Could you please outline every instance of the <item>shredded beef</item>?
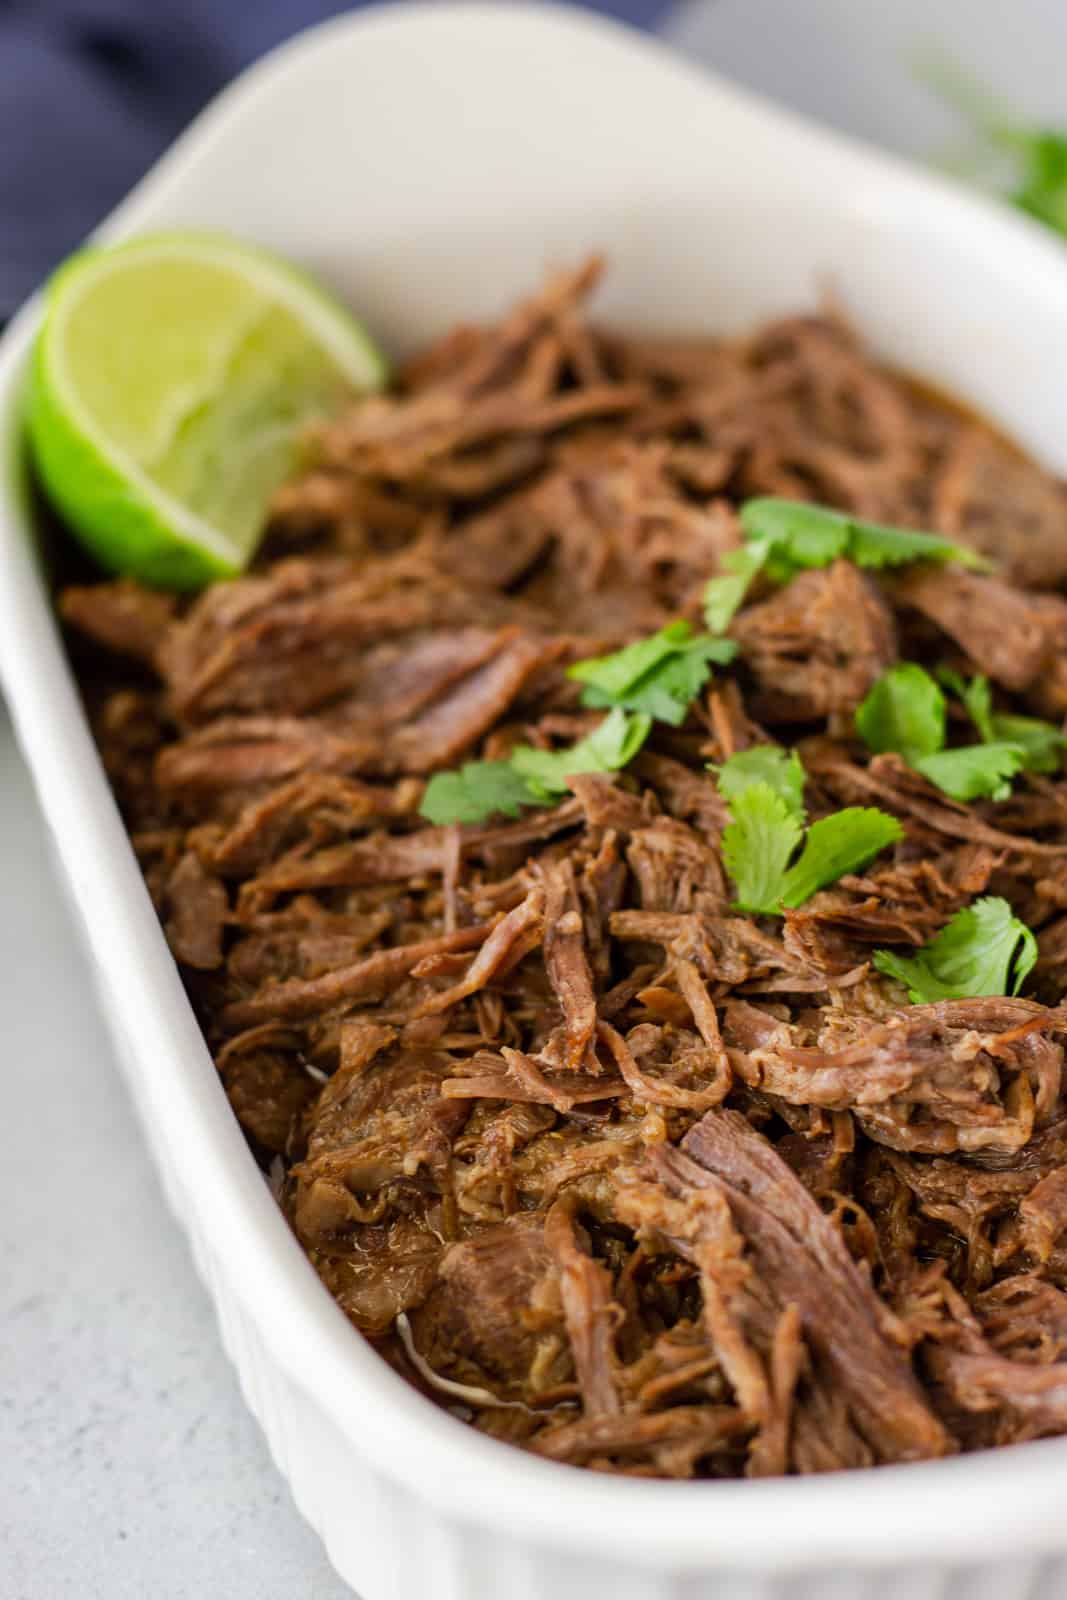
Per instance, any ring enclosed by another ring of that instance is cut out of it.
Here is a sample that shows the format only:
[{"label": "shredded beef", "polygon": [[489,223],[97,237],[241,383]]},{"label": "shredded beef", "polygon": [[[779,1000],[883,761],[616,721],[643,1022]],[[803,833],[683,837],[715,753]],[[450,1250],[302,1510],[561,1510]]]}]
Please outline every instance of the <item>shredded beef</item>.
[{"label": "shredded beef", "polygon": [[[306,470],[279,493],[263,550],[248,574],[180,602],[127,581],[81,585],[60,595],[104,763],[232,1106],[317,1272],[350,1319],[412,1383],[480,1429],[561,1462],[642,1477],[769,1476],[929,1458],[1067,1429],[1067,1012],[1067,784],[1059,773],[1020,776],[1009,800],[959,804],[890,753],[870,758],[855,735],[855,708],[897,656],[988,675],[1000,710],[1063,716],[1067,699],[1066,491],[974,418],[876,364],[838,315],[790,317],[738,340],[630,337],[586,321],[582,304],[600,274],[595,260],[555,278],[496,326],[459,328],[407,366],[392,389],[319,428]],[[736,506],[751,494],[782,494],[969,541],[998,565],[989,576],[935,564],[872,574],[843,559],[779,586],[762,576],[732,623],[738,660],[715,674],[679,728],[658,724],[625,772],[572,774],[562,800],[467,825],[430,826],[419,814],[427,777],[448,767],[576,742],[598,722],[565,669],[681,618],[699,624],[703,585],[741,541]],[[850,805],[876,805],[901,819],[902,842],[778,919],[739,914],[721,845],[730,812],[709,767],[773,741],[799,744],[811,821]],[[914,952],[980,893],[1003,895],[1038,934],[1040,958],[1025,995],[917,1003],[871,965],[876,948]]]},{"label": "shredded beef", "polygon": [[872,582],[848,561],[837,561],[829,570],[801,573],[777,595],[743,611],[732,629],[758,685],[753,707],[762,722],[806,722],[836,712],[853,712],[876,680],[896,657],[896,636],[890,607]]}]

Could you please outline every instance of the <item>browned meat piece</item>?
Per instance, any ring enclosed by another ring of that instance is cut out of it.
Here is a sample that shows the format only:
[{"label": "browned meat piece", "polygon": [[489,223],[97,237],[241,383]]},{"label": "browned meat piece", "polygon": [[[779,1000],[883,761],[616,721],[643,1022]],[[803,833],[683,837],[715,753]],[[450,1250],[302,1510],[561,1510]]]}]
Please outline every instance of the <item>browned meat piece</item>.
[{"label": "browned meat piece", "polygon": [[107,650],[136,659],[150,666],[155,664],[157,652],[175,611],[175,596],[148,589],[128,578],[84,587],[67,587],[60,596],[60,611],[64,620]]},{"label": "browned meat piece", "polygon": [[986,428],[977,426],[960,430],[937,481],[934,508],[936,524],[945,535],[956,536],[995,560],[1009,582],[1040,588],[1061,584],[1067,576],[1067,498],[1063,485],[1008,447]]},{"label": "browned meat piece", "polygon": [[[1015,1155],[989,1150],[977,1153],[966,1163],[941,1157],[919,1158],[893,1151],[870,1152],[861,1192],[863,1202],[895,1213],[894,1229],[905,1250],[890,1264],[894,1279],[909,1276],[914,1270],[915,1231],[910,1213],[913,1203],[927,1230],[948,1229],[948,1237],[961,1257],[965,1286],[983,1288],[992,1281],[995,1270],[1006,1262],[1016,1264],[1023,1240],[1015,1219],[1021,1203],[1047,1173],[1058,1169],[1067,1154],[1064,1123],[1056,1120],[1035,1134],[1027,1146]],[[895,1189],[892,1200],[885,1198],[890,1188]]]},{"label": "browned meat piece", "polygon": [[620,1417],[602,1416],[552,1428],[538,1436],[533,1447],[548,1458],[578,1465],[613,1465],[618,1470],[626,1470],[621,1463],[634,1463],[634,1470],[650,1467],[658,1477],[689,1477],[703,1458],[713,1458],[738,1446],[749,1426],[743,1412],[733,1407],[704,1405],[693,1407],[676,1406],[664,1412]]},{"label": "browned meat piece", "polygon": [[186,850],[166,881],[165,895],[166,911],[165,924],[168,940],[176,959],[184,965],[198,969],[211,969],[221,965],[223,957],[223,934],[229,915],[229,902],[225,887],[219,879],[207,873],[195,851]]},{"label": "browned meat piece", "polygon": [[1029,1141],[1034,1128],[1049,1119],[1060,1094],[1064,1050],[1052,1035],[1065,1030],[1064,1018],[1032,1002],[1008,998],[950,1001],[906,1007],[881,1020],[826,1008],[815,1031],[784,1023],[751,1005],[735,1002],[727,1007],[726,1036],[735,1070],[751,1085],[794,1104],[853,1110],[870,1137],[895,1149],[936,1153],[990,1149],[1014,1153]]},{"label": "browned meat piece", "polygon": [[633,832],[626,854],[642,908],[655,911],[703,911],[715,916],[725,911],[728,899],[725,875],[718,850],[705,843],[692,828],[671,818],[659,818]]},{"label": "browned meat piece", "polygon": [[372,768],[380,746],[369,737],[344,738],[307,719],[262,716],[220,719],[205,729],[163,746],[156,760],[154,776],[159,789],[194,811],[229,791],[236,804],[231,809],[243,809],[251,795],[261,794],[261,786],[307,772],[348,773]]},{"label": "browned meat piece", "polygon": [[[732,1215],[755,1259],[764,1283],[773,1283],[775,1295],[798,1306],[805,1336],[816,1359],[825,1362],[846,1396],[857,1427],[879,1459],[915,1459],[944,1453],[951,1447],[944,1431],[922,1397],[905,1352],[902,1330],[888,1308],[881,1303],[852,1260],[838,1231],[769,1145],[737,1113],[710,1113],[686,1137],[681,1146],[691,1163],[685,1169],[687,1182],[702,1184],[701,1167],[723,1184]],[[675,1172],[679,1157],[670,1158]]]},{"label": "browned meat piece", "polygon": [[1058,1239],[1067,1227],[1067,1168],[1057,1168],[1041,1179],[1019,1205],[1020,1241],[1022,1248],[1028,1252],[1038,1266],[1047,1264]]},{"label": "browned meat piece", "polygon": [[379,763],[386,771],[425,772],[454,763],[505,714],[533,672],[546,659],[543,645],[512,635],[494,657],[460,682],[445,699],[422,713],[404,728],[398,729],[384,747]]},{"label": "browned meat piece", "polygon": [[805,748],[806,767],[842,805],[875,805],[898,816],[915,842],[942,848],[945,838],[1037,858],[1062,857],[1067,851],[1063,843],[1047,844],[1003,831],[987,822],[975,807],[962,805],[943,793],[894,754],[877,755],[866,768],[848,760],[839,747],[828,741]]},{"label": "browned meat piece", "polygon": [[731,629],[760,688],[755,708],[761,720],[776,722],[805,722],[837,712],[852,712],[896,656],[896,637],[892,614],[874,584],[848,561],[838,561],[828,570],[801,573],[778,594],[742,612]]},{"label": "browned meat piece", "polygon": [[544,1220],[544,1239],[558,1269],[560,1294],[578,1382],[586,1418],[615,1414],[621,1409],[615,1378],[614,1334],[623,1313],[613,1297],[613,1281],[609,1270],[592,1259],[575,1218],[578,1200],[569,1194],[553,1203]]},{"label": "browned meat piece", "polygon": [[[306,1158],[294,1168],[293,1224],[329,1283],[332,1274],[349,1279],[344,1295],[345,1307],[365,1332],[385,1332],[399,1311],[418,1305],[430,1288],[449,1225],[445,1219],[451,1207],[449,1143],[466,1121],[467,1108],[441,1098],[440,1089],[448,1059],[432,1053],[400,1053],[347,1075],[339,1090],[309,1116]],[[393,1253],[397,1232],[405,1243],[399,1262]]]},{"label": "browned meat piece", "polygon": [[[855,1266],[838,1232],[770,1145],[734,1112],[712,1112],[689,1132],[678,1151],[664,1146],[652,1152],[652,1168],[667,1194],[684,1203],[683,1214],[660,1203],[644,1187],[630,1200],[623,1194],[622,1215],[645,1229],[662,1228],[677,1249],[700,1266],[705,1284],[705,1305],[719,1306],[712,1333],[740,1398],[749,1390],[756,1397],[754,1421],[770,1411],[766,1365],[773,1317],[793,1305],[812,1364],[811,1383],[826,1403],[835,1391],[847,1406],[827,1444],[826,1466],[844,1464],[855,1456],[857,1435],[877,1460],[907,1460],[944,1454],[952,1446],[940,1423],[925,1403],[903,1347],[903,1330]],[[812,1445],[801,1432],[793,1447],[806,1454]],[[734,1229],[745,1247],[740,1256]]]},{"label": "browned meat piece", "polygon": [[591,972],[585,949],[585,934],[572,863],[565,861],[548,867],[543,873],[543,946],[545,969],[561,1012],[566,1039],[565,1062],[567,1070],[581,1072],[591,1045],[596,1025],[596,1003]]},{"label": "browned meat piece", "polygon": [[1041,1278],[1028,1273],[1002,1279],[974,1299],[974,1307],[980,1320],[984,1336],[997,1352],[1040,1365],[1062,1360],[1067,1350],[1067,1293]]},{"label": "browned meat piece", "polygon": [[706,773],[694,772],[691,767],[661,754],[650,752],[646,746],[629,769],[646,782],[661,800],[665,809],[674,817],[688,822],[699,835],[717,846],[729,817],[728,809],[717,788]]},{"label": "browned meat piece", "polygon": [[1067,603],[1053,596],[1022,591],[998,579],[970,572],[958,567],[929,565],[914,568],[895,581],[899,600],[921,612],[955,641],[980,671],[1007,688],[1018,691],[1027,688],[1067,646]]},{"label": "browned meat piece", "polygon": [[[1067,1127],[1062,1076],[1067,1017],[1067,776],[1027,772],[1000,801],[954,802],[891,752],[871,758],[855,734],[855,707],[898,653],[934,671],[946,664],[995,678],[997,710],[1062,719],[1067,710],[1067,601],[1048,591],[1067,577],[1065,488],[950,403],[878,366],[838,314],[790,317],[736,340],[636,338],[590,325],[581,305],[600,275],[596,260],[559,275],[495,326],[458,328],[404,368],[393,387],[320,427],[306,471],[280,491],[261,551],[246,574],[175,600],[126,581],[77,586],[60,596],[102,761],[235,1114],[318,1275],[348,1317],[418,1387],[490,1435],[594,1471],[669,1478],[812,1473],[929,1457],[1067,1429]],[[556,751],[592,732],[602,714],[566,670],[681,620],[701,629],[704,585],[742,541],[739,508],[749,494],[819,500],[882,523],[941,530],[990,554],[994,578],[934,565],[869,574],[842,560],[777,587],[767,576],[732,624],[740,654],[697,687],[681,726],[657,722],[625,771],[571,774],[568,796],[465,824],[430,825],[420,810],[431,774],[466,763],[505,761],[518,743]],[[901,842],[780,917],[741,914],[722,839],[732,817],[715,769],[756,745],[789,750],[799,735],[808,821],[874,805],[901,819]],[[871,962],[879,947],[920,948],[981,894],[1002,896],[1040,940],[1024,998],[982,997],[915,1007]],[[952,699],[952,743],[975,736]]]},{"label": "browned meat piece", "polygon": [[332,831],[342,836],[367,824],[370,820],[403,813],[396,791],[322,773],[306,773],[247,803],[231,826],[223,832],[200,838],[200,847],[217,874],[244,878],[273,860],[282,850]]},{"label": "browned meat piece", "polygon": [[619,788],[613,777],[599,773],[573,774],[568,780],[569,786],[581,804],[587,823],[592,827],[612,829],[617,832],[628,833],[647,825],[650,819],[647,807],[637,796]]},{"label": "browned meat piece", "polygon": [[266,985],[258,997],[229,1005],[219,1019],[230,1028],[241,1028],[278,1017],[298,1018],[348,1005],[354,1000],[381,994],[393,987],[419,963],[438,955],[466,949],[481,943],[489,930],[482,924],[453,933],[378,952],[350,966],[338,968],[318,978]]},{"label": "browned meat piece", "polygon": [[[488,935],[461,981],[448,989],[434,994],[422,1002],[415,1015],[426,1015],[447,1010],[484,987],[503,969],[512,964],[539,944],[548,942],[546,895],[539,886],[534,886],[517,906],[505,914]],[[430,951],[431,960],[439,953]]]},{"label": "browned meat piece", "polygon": [[271,1039],[269,1034],[260,1044],[249,1038],[233,1041],[234,1048],[219,1053],[219,1070],[231,1105],[244,1130],[258,1146],[276,1155],[291,1155],[297,1143],[301,1119],[317,1093],[317,1086],[293,1054],[277,1048],[270,1048]]},{"label": "browned meat piece", "polygon": [[[452,1245],[441,1257],[438,1281],[427,1301],[411,1320],[416,1344],[429,1365],[442,1376],[495,1390],[503,1398],[536,1400],[573,1380],[573,1367],[564,1333],[560,1275],[539,1222],[517,1217],[504,1224],[481,1231],[470,1240]],[[546,1360],[537,1356],[554,1342],[556,1349]],[[537,1370],[536,1386],[530,1385],[531,1368]]]},{"label": "browned meat piece", "polygon": [[969,1410],[984,1411],[1004,1406],[1021,1416],[1022,1426],[1013,1429],[1011,1437],[1015,1440],[1059,1433],[1067,1426],[1067,1366],[1032,1367],[1000,1357],[947,1351],[941,1352],[937,1370],[959,1403]]},{"label": "browned meat piece", "polygon": [[945,857],[877,868],[862,876],[845,876],[834,889],[821,892],[800,908],[785,913],[785,945],[832,971],[851,966],[864,946],[898,944],[922,945],[930,940],[958,909],[986,889],[998,859],[985,845],[964,845]]}]

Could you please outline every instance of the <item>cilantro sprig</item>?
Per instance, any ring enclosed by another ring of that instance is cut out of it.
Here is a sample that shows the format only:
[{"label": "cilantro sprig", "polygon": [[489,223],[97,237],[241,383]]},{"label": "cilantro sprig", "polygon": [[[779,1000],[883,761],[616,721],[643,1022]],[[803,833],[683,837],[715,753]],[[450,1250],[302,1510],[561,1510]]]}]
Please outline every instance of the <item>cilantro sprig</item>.
[{"label": "cilantro sprig", "polygon": [[533,806],[543,803],[521,774],[507,761],[470,762],[456,770],[437,773],[431,777],[426,787],[419,813],[433,824],[478,823],[494,813],[517,819],[523,806]]},{"label": "cilantro sprig", "polygon": [[712,663],[728,664],[738,652],[735,641],[696,632],[688,622],[680,620],[611,654],[579,661],[568,669],[569,676],[583,683],[582,704],[592,709],[608,709],[609,715],[588,735],[567,750],[547,751],[528,746],[516,747],[507,761],[467,763],[457,770],[433,775],[425,791],[419,813],[435,824],[482,822],[495,813],[517,818],[522,807],[552,804],[567,791],[567,778],[577,772],[613,772],[625,767],[646,741],[655,719],[679,727],[710,677]]},{"label": "cilantro sprig", "polygon": [[772,915],[803,904],[820,889],[867,865],[880,851],[904,836],[899,820],[875,808],[850,807],[815,822],[805,830],[806,815],[803,803],[803,768],[798,756],[770,747],[758,747],[733,757],[716,770],[720,791],[728,801],[732,819],[722,833],[723,858],[736,887],[736,908],[750,913]]},{"label": "cilantro sprig", "polygon": [[803,835],[803,824],[784,798],[762,779],[747,786],[731,800],[732,821],[724,828],[722,839],[723,859],[735,886],[737,908],[755,914],[777,914],[781,911],[790,861]]},{"label": "cilantro sprig", "polygon": [[964,803],[981,798],[1008,799],[1014,777],[1021,771],[1057,771],[1065,739],[1053,725],[1034,718],[995,713],[988,680],[980,676],[968,683],[957,673],[942,669],[941,682],[963,702],[981,739],[977,744],[946,748],[946,707],[942,689],[932,676],[916,663],[901,662],[888,669],[872,688],[855,713],[856,729],[873,754],[893,751],[945,793]]},{"label": "cilantro sprig", "polygon": [[675,621],[648,637],[637,641],[612,654],[580,661],[568,668],[568,676],[583,683],[582,705],[592,708],[620,707],[647,715],[676,727],[684,722],[690,706],[710,679],[712,663],[725,664],[732,660],[738,648],[734,641],[707,634],[697,634],[687,621]]},{"label": "cilantro sprig", "polygon": [[730,804],[755,783],[764,782],[785,801],[789,812],[803,821],[805,816],[803,793],[806,774],[799,756],[773,745],[752,747],[733,756],[721,766],[709,769],[715,773],[721,794]]},{"label": "cilantro sprig", "polygon": [[575,773],[616,771],[625,766],[641,748],[651,730],[652,718],[645,714],[629,714],[617,707],[588,735],[569,748],[559,751],[543,751],[530,746],[517,746],[506,761],[468,763],[456,770],[434,774],[426,785],[419,813],[433,824],[479,823],[496,814],[519,817],[520,808],[553,805],[567,790],[567,777]]},{"label": "cilantro sprig", "polygon": [[1052,775],[1060,770],[1063,750],[1067,743],[1067,737],[1054,724],[1039,718],[998,712],[993,709],[991,687],[987,677],[979,674],[967,682],[958,672],[942,667],[938,675],[944,686],[960,699],[977,730],[983,744],[991,745],[1005,743],[1021,747],[1024,753],[1023,770]]},{"label": "cilantro sprig", "polygon": [[983,897],[956,914],[934,939],[909,958],[886,950],[877,950],[872,958],[877,969],[905,984],[913,1004],[961,998],[1018,994],[1039,955],[1033,932],[1014,915],[1007,901],[999,897]]},{"label": "cilantro sprig", "polygon": [[831,508],[774,497],[760,497],[746,501],[740,512],[740,525],[745,544],[723,557],[724,574],[708,581],[704,595],[706,625],[716,633],[724,630],[741,604],[753,580],[762,570],[774,582],[783,584],[802,570],[827,566],[840,557],[846,557],[862,568],[877,569],[925,560],[954,561],[971,568],[989,570],[989,563],[968,547],[928,532],[908,530],[871,522]]},{"label": "cilantro sprig", "polygon": [[1012,791],[1012,779],[1023,769],[1026,754],[1020,745],[998,742],[942,750],[912,762],[913,767],[938,788],[955,800],[966,803],[985,797],[999,802],[1008,798]]},{"label": "cilantro sprig", "polygon": [[945,744],[946,710],[944,694],[935,680],[920,665],[900,661],[880,677],[856,711],[856,728],[872,753],[899,752],[910,765],[941,750]]},{"label": "cilantro sprig", "polygon": [[652,717],[644,713],[629,714],[616,707],[591,733],[571,747],[560,751],[546,751],[530,746],[515,747],[510,758],[511,766],[543,803],[567,792],[567,777],[575,773],[616,771],[626,766],[642,747],[651,729]]}]

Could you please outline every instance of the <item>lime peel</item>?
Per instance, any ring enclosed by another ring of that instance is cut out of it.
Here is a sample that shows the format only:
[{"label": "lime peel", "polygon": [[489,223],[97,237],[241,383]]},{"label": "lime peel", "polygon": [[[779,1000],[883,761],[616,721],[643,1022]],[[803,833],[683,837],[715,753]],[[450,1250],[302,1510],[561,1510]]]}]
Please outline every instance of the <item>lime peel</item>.
[{"label": "lime peel", "polygon": [[256,546],[271,494],[296,463],[299,438],[308,424],[332,412],[347,397],[383,386],[387,365],[357,322],[307,275],[265,251],[215,233],[171,232],[108,248],[81,251],[54,274],[33,359],[27,417],[31,447],[43,485],[74,531],[106,568],[164,587],[192,588],[243,569]]}]

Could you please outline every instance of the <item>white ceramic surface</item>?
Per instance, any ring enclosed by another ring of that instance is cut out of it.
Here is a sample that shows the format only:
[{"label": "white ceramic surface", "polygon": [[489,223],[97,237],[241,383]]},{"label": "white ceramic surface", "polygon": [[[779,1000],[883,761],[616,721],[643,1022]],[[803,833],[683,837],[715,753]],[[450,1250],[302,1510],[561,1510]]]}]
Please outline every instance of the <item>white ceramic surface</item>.
[{"label": "white ceramic surface", "polygon": [[[1067,468],[1061,381],[1067,362],[1067,272],[1060,247],[1026,222],[813,129],[685,67],[647,40],[575,12],[436,3],[349,17],[282,49],[224,95],[111,219],[111,235],[172,223],[224,224],[303,259],[350,297],[389,345],[404,349],[461,315],[493,312],[530,284],[546,261],[572,259],[594,243],[616,263],[601,305],[605,314],[647,326],[729,328],[807,301],[829,279],[889,357],[966,395],[1051,463]],[[480,1438],[416,1395],[354,1335],[303,1259],[246,1153],[153,914],[85,726],[37,564],[17,448],[18,395],[37,310],[31,306],[5,336],[0,363],[0,672],[95,961],[100,988],[173,1206],[187,1228],[245,1390],[300,1505],[364,1600],[588,1599],[681,1600],[790,1596],[1056,1596],[1065,1584],[1067,1444],[1055,1441],[954,1462],[802,1481],[681,1485],[615,1481],[554,1466]]]}]

